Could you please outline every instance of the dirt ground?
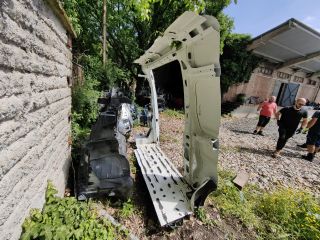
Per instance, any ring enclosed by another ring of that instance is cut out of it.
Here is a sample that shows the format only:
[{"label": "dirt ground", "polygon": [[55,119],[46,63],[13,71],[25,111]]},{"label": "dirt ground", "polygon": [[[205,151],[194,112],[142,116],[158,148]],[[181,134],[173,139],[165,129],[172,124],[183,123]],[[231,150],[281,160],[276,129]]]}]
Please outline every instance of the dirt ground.
[{"label": "dirt ground", "polygon": [[[150,196],[134,157],[133,150],[135,146],[133,138],[129,137],[128,158],[131,163],[131,170],[134,183],[133,195],[131,200],[135,209],[133,214],[126,218],[119,216],[121,207],[116,203],[105,202],[105,208],[109,214],[113,216],[133,234],[140,239],[199,239],[203,240],[208,239],[255,239],[255,233],[246,228],[236,219],[223,217],[210,201],[206,201],[204,208],[207,219],[212,220],[210,224],[202,222],[194,216],[184,219],[183,222],[177,223],[178,226],[174,228],[161,228],[157,221],[157,217],[154,210]],[[160,117],[160,144],[161,148],[172,161],[181,173],[182,172],[183,160],[182,146],[184,125],[184,119],[161,114]],[[148,128],[140,127],[136,127],[132,135],[139,133],[146,132]]]}]

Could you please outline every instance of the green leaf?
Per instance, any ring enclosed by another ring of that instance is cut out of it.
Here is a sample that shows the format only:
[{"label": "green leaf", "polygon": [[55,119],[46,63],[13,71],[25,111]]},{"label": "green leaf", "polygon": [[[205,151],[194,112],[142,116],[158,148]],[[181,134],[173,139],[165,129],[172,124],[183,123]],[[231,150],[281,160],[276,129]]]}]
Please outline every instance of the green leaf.
[{"label": "green leaf", "polygon": [[43,227],[42,233],[41,235],[45,237],[46,240],[52,240],[53,238],[53,230],[54,228],[52,226],[46,225]]},{"label": "green leaf", "polygon": [[82,239],[83,233],[83,229],[77,229],[73,231],[73,233],[75,237],[75,239],[80,240]]}]

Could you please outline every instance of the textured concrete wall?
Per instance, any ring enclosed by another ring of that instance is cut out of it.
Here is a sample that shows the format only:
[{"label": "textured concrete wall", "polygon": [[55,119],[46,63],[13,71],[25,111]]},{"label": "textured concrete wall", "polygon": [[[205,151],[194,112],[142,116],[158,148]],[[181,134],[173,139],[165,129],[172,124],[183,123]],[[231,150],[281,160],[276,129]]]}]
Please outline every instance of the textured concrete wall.
[{"label": "textured concrete wall", "polygon": [[21,224],[29,212],[30,208],[37,207],[41,208],[44,202],[44,193],[48,179],[53,180],[61,196],[64,191],[70,160],[70,147],[67,142],[70,134],[70,123],[68,119],[71,109],[71,91],[68,85],[67,77],[72,75],[71,52],[67,47],[67,34],[60,22],[43,0],[0,0],[0,7],[0,239],[18,239],[21,232]]}]

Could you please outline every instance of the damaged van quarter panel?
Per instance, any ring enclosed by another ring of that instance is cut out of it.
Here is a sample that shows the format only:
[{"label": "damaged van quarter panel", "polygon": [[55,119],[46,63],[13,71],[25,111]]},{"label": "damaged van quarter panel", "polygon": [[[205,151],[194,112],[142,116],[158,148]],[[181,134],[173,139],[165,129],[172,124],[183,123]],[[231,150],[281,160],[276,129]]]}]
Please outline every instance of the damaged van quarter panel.
[{"label": "damaged van quarter panel", "polygon": [[[141,65],[143,71],[149,83],[151,91],[152,120],[151,129],[147,136],[136,138],[137,148],[135,152],[154,205],[161,226],[167,225],[191,213],[195,206],[203,205],[208,194],[216,189],[217,184],[218,138],[220,119],[220,89],[219,38],[219,25],[215,17],[204,15],[200,16],[192,12],[186,12],[174,21],[164,33],[162,37],[157,38],[152,46],[135,62]],[[172,77],[170,84],[175,84],[175,81],[182,81],[183,87],[185,118],[184,141],[184,175],[181,175],[162,152],[159,145],[159,118],[156,89],[157,77],[165,75],[157,74],[160,68],[169,64],[174,65],[175,62],[181,72],[181,79]]]}]

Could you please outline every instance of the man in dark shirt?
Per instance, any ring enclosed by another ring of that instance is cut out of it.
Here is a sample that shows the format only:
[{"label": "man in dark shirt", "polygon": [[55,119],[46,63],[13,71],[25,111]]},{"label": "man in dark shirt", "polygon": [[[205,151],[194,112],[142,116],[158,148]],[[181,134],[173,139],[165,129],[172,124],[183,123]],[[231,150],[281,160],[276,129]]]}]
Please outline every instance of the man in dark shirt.
[{"label": "man in dark shirt", "polygon": [[313,161],[315,153],[319,150],[320,144],[320,122],[318,119],[320,116],[320,111],[316,111],[313,115],[311,120],[308,122],[307,127],[309,129],[307,137],[307,141],[306,141],[308,153],[307,155],[302,157],[302,158],[307,160],[311,162],[312,161]]},{"label": "man in dark shirt", "polygon": [[294,106],[282,108],[281,110],[276,113],[276,117],[279,128],[278,130],[279,132],[279,138],[277,142],[276,150],[273,154],[273,157],[278,157],[281,151],[285,145],[289,138],[291,138],[294,134],[302,118],[301,128],[304,128],[307,124],[307,110],[303,109],[302,107],[306,104],[306,100],[304,98],[300,98],[298,99],[297,99]]}]

